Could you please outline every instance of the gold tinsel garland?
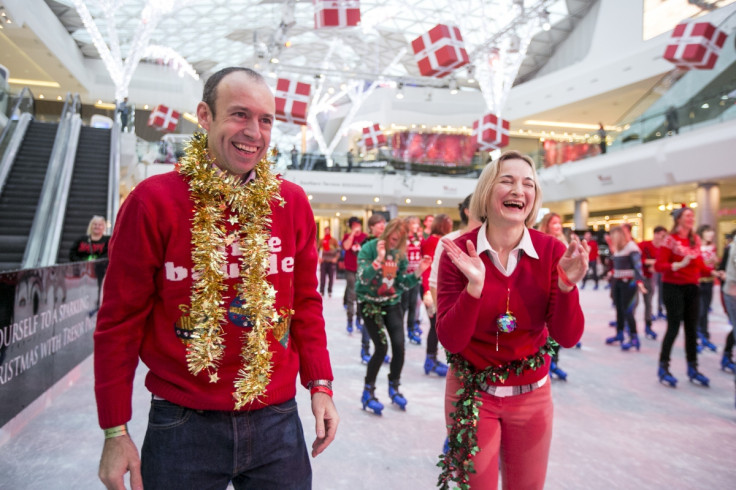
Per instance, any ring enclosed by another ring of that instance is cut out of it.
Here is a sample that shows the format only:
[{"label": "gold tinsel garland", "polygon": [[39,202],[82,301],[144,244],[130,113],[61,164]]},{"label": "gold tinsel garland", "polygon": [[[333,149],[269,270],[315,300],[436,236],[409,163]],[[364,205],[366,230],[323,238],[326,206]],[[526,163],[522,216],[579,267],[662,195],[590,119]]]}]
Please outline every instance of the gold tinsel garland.
[{"label": "gold tinsel garland", "polygon": [[[218,366],[223,356],[225,314],[223,294],[228,289],[225,283],[226,273],[227,247],[237,241],[242,252],[240,256],[240,283],[236,287],[238,297],[243,300],[243,309],[254,326],[244,335],[241,355],[243,364],[234,383],[235,410],[239,409],[263,395],[270,380],[272,365],[267,335],[276,324],[284,321],[274,308],[276,291],[265,278],[268,267],[271,214],[271,201],[276,200],[282,207],[285,203],[279,193],[280,187],[279,181],[270,171],[270,162],[265,158],[255,165],[255,179],[244,184],[241,177],[223,173],[214,164],[207,151],[207,136],[197,132],[188,144],[179,166],[179,172],[187,178],[194,205],[194,213],[191,232],[192,236],[193,282],[191,296],[191,317],[194,328],[187,351],[188,370],[195,376],[204,371],[208,373],[212,384],[218,382]],[[228,207],[231,212],[230,223],[239,225],[239,231],[228,234],[223,215]]]}]

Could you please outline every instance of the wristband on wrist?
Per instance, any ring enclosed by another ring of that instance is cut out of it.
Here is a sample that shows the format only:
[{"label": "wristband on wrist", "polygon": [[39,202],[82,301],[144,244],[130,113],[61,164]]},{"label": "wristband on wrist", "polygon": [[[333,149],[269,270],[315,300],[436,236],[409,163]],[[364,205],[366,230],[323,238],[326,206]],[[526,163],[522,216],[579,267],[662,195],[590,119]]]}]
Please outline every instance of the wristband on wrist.
[{"label": "wristband on wrist", "polygon": [[311,387],[310,393],[312,396],[316,393],[324,393],[331,397],[333,397],[333,391],[329,388],[325,386],[316,386],[312,388]]},{"label": "wristband on wrist", "polygon": [[375,269],[377,269],[381,268],[381,266],[382,262],[378,261],[378,259],[375,259],[372,264]]},{"label": "wristband on wrist", "polygon": [[573,288],[575,287],[575,283],[571,282],[562,268],[558,262],[557,268],[558,276],[562,283],[567,286]]},{"label": "wristband on wrist", "polygon": [[104,429],[104,433],[105,439],[109,439],[119,437],[128,434],[127,424],[122,425],[106,429]]},{"label": "wristband on wrist", "polygon": [[326,393],[331,397],[333,396],[332,385],[332,381],[328,380],[314,380],[307,383],[307,387],[310,391],[311,395],[313,395],[318,392]]}]

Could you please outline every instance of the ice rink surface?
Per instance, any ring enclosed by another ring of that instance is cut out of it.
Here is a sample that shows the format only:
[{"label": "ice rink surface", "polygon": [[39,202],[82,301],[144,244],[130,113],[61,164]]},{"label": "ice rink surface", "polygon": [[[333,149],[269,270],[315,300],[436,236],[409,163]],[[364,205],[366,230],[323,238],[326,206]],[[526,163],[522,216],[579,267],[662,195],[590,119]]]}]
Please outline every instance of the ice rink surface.
[{"label": "ice rink surface", "polygon": [[[552,388],[555,405],[554,432],[546,488],[551,490],[736,488],[736,416],[733,375],[719,370],[725,336],[731,332],[716,289],[710,321],[711,340],[719,347],[718,353],[705,351],[699,355],[700,370],[711,379],[710,389],[687,382],[682,330],[673,349],[671,371],[679,380],[676,390],[659,384],[656,374],[658,356],[665,320],[654,322],[658,340],[642,339],[641,351],[626,352],[603,341],[615,331],[607,324],[616,317],[607,290],[591,291],[591,286],[580,292],[586,323],[581,349],[562,349],[559,366],[569,374],[567,383],[554,379]],[[438,472],[436,465],[445,435],[443,407],[444,379],[423,372],[427,323],[424,313],[422,346],[407,343],[401,390],[408,400],[406,412],[391,404],[387,394],[387,364],[379,372],[376,395],[386,407],[381,417],[362,410],[360,401],[366,365],[360,363],[360,334],[347,335],[342,298],[345,282],[338,279],[332,297],[324,297],[324,312],[334,375],[335,400],[341,419],[336,441],[313,461],[313,488],[343,490],[435,489]],[[92,360],[91,356],[0,432],[0,489],[103,489],[96,475],[103,438],[97,422],[93,389]],[[145,366],[139,367],[133,400],[134,418],[128,426],[139,448],[145,432],[150,395],[143,384]],[[300,388],[297,398],[308,446],[315,437],[308,391]],[[639,331],[643,330],[643,306],[636,311]]]}]

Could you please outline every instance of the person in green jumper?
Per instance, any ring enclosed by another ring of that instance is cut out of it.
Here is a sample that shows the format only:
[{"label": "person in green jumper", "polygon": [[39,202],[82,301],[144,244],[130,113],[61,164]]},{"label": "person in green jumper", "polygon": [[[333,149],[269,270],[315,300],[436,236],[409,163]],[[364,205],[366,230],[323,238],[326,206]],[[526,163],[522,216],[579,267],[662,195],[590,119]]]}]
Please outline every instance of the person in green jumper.
[{"label": "person in green jumper", "polygon": [[407,231],[402,219],[393,219],[386,226],[383,232],[378,238],[363,245],[358,256],[358,275],[356,290],[359,306],[364,322],[375,348],[367,367],[364,390],[361,401],[364,409],[369,409],[380,416],[383,406],[375,396],[375,384],[378,373],[388,350],[388,340],[391,342],[392,356],[388,378],[389,382],[389,398],[401,408],[405,410],[407,400],[398,390],[404,359],[403,317],[400,299],[403,292],[419,283],[422,274],[430,265],[432,259],[428,256],[423,257],[417,269],[412,273],[407,273],[408,261],[405,250]]}]

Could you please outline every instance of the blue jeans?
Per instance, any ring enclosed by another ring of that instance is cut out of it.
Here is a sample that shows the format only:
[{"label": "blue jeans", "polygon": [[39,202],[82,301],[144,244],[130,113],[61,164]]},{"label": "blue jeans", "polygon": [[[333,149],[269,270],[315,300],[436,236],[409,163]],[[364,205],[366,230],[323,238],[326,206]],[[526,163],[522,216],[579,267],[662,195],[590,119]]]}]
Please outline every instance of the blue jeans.
[{"label": "blue jeans", "polygon": [[233,412],[192,410],[163,400],[152,399],[149,415],[149,423],[141,453],[143,485],[146,490],[163,489],[224,490],[232,480],[235,489],[284,489],[305,490],[311,488],[311,467],[295,399],[254,411]]}]

